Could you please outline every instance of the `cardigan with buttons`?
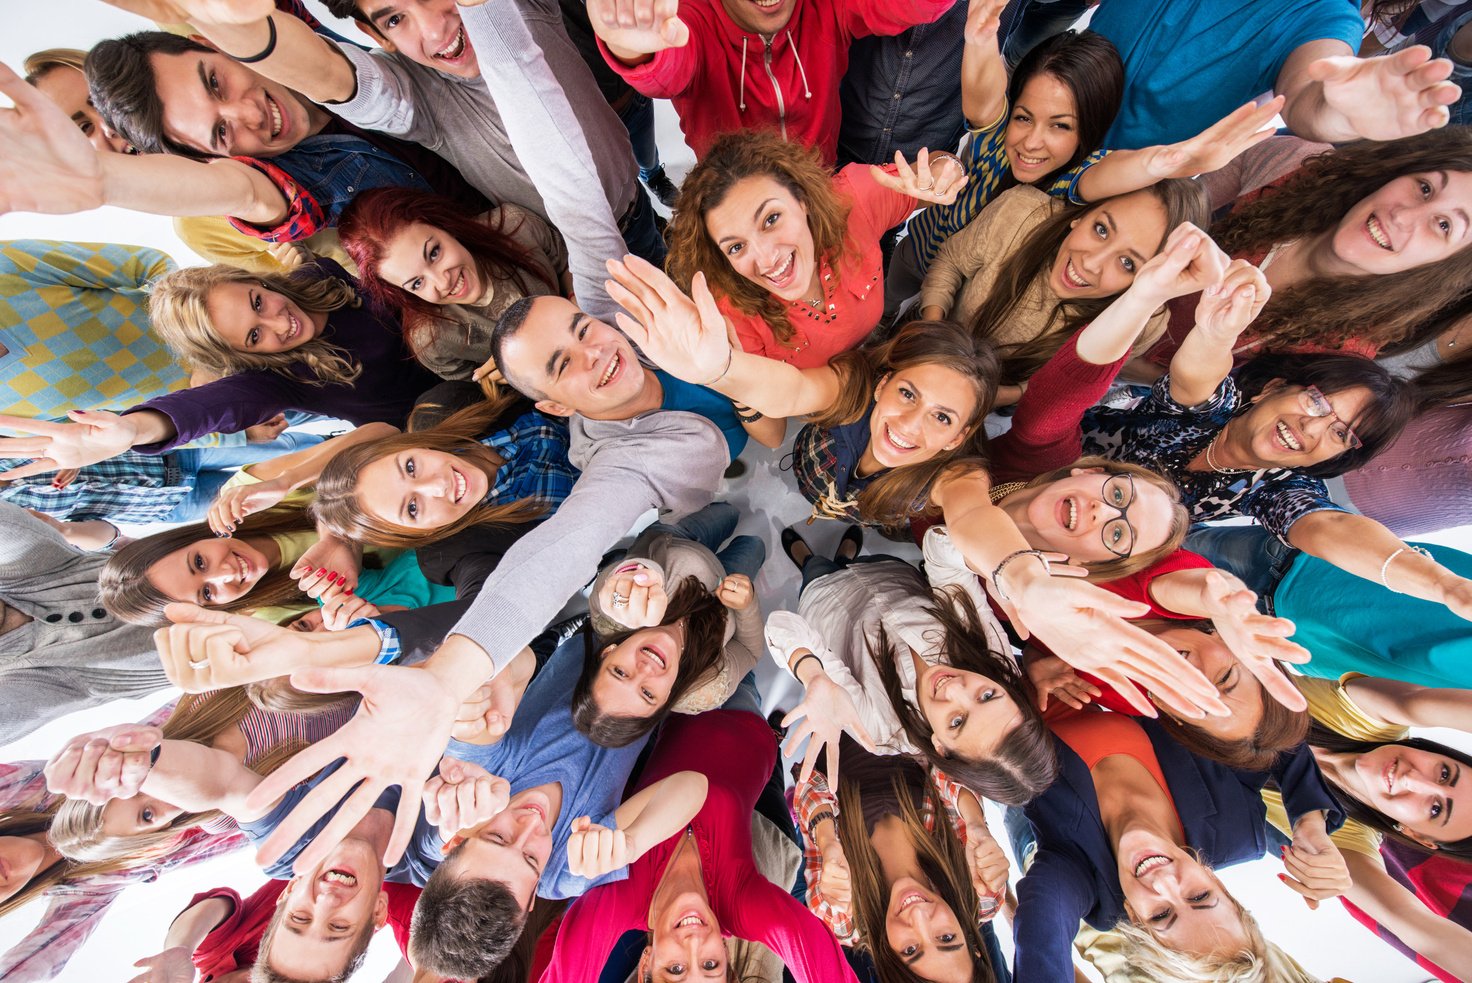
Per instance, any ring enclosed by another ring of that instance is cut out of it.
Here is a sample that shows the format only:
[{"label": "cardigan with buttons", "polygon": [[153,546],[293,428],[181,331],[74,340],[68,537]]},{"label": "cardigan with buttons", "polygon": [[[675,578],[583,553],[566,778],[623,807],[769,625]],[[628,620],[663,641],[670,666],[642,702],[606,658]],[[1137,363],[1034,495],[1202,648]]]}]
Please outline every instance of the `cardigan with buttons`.
[{"label": "cardigan with buttons", "polygon": [[11,742],[64,714],[120,699],[137,698],[169,687],[148,628],[127,624],[112,616],[101,604],[97,581],[108,555],[82,552],[69,545],[56,530],[14,505],[0,502],[0,602],[32,620],[0,636],[0,742]]}]

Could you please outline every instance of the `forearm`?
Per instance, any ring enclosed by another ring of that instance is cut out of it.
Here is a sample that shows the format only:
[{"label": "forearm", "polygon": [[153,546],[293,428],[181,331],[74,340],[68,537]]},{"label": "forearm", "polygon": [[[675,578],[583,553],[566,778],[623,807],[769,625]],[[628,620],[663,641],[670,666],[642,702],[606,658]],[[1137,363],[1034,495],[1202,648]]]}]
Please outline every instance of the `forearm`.
[{"label": "forearm", "polygon": [[1147,165],[1152,155],[1163,148],[1149,147],[1136,150],[1114,150],[1084,170],[1077,184],[1077,196],[1087,202],[1096,202],[1109,197],[1131,193],[1154,184],[1160,179],[1151,173]]},{"label": "forearm", "polygon": [[1075,342],[1075,349],[1080,360],[1093,365],[1112,365],[1130,352],[1153,315],[1161,306],[1162,302],[1156,298],[1144,296],[1132,288],[1127,290],[1112,302],[1088,325],[1080,331]]},{"label": "forearm", "polygon": [[398,428],[386,423],[370,422],[340,436],[305,449],[276,457],[244,469],[248,474],[262,481],[280,480],[292,489],[297,489],[316,482],[325,466],[338,454],[352,446],[386,438],[400,432]]},{"label": "forearm", "polygon": [[[305,23],[296,17],[278,10],[269,17],[275,28],[275,46],[270,56],[251,65],[255,71],[304,95],[315,102],[338,102],[351,98],[356,89],[356,76],[351,65],[329,41],[317,34]],[[266,19],[249,24],[215,24],[195,16],[193,25],[213,44],[226,54],[236,58],[256,56],[266,49],[270,41],[271,30]]]},{"label": "forearm", "polygon": [[1407,946],[1459,979],[1472,980],[1472,932],[1432,911],[1409,890],[1393,879],[1375,859],[1347,850],[1344,855],[1354,885],[1343,897],[1358,907]]},{"label": "forearm", "polygon": [[100,519],[91,519],[66,522],[63,535],[70,544],[85,551],[96,551],[105,549],[117,543],[120,536],[118,528],[106,520]]},{"label": "forearm", "polygon": [[164,941],[163,949],[181,948],[192,954],[215,927],[232,914],[234,904],[225,898],[210,897],[192,906],[180,914],[171,925]]},{"label": "forearm", "polygon": [[1182,406],[1197,406],[1209,399],[1233,369],[1232,343],[1211,336],[1194,326],[1172,358],[1169,368],[1171,397]]},{"label": "forearm", "polygon": [[[742,420],[743,428],[750,438],[771,449],[777,449],[784,444],[786,432],[786,418],[764,415],[753,421]],[[748,416],[757,411],[752,410],[742,415]],[[738,407],[738,413],[742,412]]]},{"label": "forearm", "polygon": [[977,44],[964,43],[961,71],[962,106],[964,114],[972,127],[981,128],[1000,123],[999,118],[1006,109],[1007,74],[997,39],[994,35]]},{"label": "forearm", "polygon": [[619,825],[632,840],[637,853],[640,857],[655,845],[676,834],[692,821],[705,802],[708,788],[708,779],[704,774],[692,771],[683,771],[666,778],[641,791],[639,795],[649,794],[626,825],[622,814],[618,816]]},{"label": "forearm", "polygon": [[1345,692],[1368,715],[1390,723],[1411,727],[1444,727],[1464,731],[1472,731],[1472,689],[1433,688],[1399,680],[1369,677],[1353,678],[1344,684]]},{"label": "forearm", "polygon": [[150,409],[142,409],[122,414],[135,429],[135,435],[132,442],[133,447],[146,446],[168,442],[177,436],[177,430],[171,418],[162,412]]},{"label": "forearm", "polygon": [[1322,510],[1303,516],[1290,527],[1288,538],[1293,546],[1364,579],[1383,584],[1391,591],[1438,603],[1444,603],[1444,590],[1449,582],[1461,579],[1432,559],[1412,550],[1382,524],[1365,516],[1333,510]]},{"label": "forearm", "polygon": [[202,812],[217,809],[237,818],[251,818],[241,815],[245,798],[262,779],[228,752],[190,741],[163,740],[157,760],[143,782],[140,791],[189,812]]},{"label": "forearm", "polygon": [[[939,490],[939,502],[950,537],[970,568],[989,580],[997,565],[1013,553],[1030,550],[1031,546],[1013,521],[1002,508],[991,503],[985,478],[975,477],[951,481]],[[1035,566],[1041,571],[1041,565],[1023,556],[1009,565],[1008,575],[1021,574],[1023,570]]]},{"label": "forearm", "polygon": [[288,212],[286,199],[264,174],[237,161],[223,159],[209,164],[167,154],[134,155],[106,154],[103,160],[103,203],[148,213],[172,216],[229,216],[254,225],[272,226],[283,220]]},{"label": "forearm", "polygon": [[765,357],[732,349],[730,368],[709,387],[769,417],[781,420],[794,416],[806,416],[827,410],[837,395],[837,373],[830,367],[803,369]]}]

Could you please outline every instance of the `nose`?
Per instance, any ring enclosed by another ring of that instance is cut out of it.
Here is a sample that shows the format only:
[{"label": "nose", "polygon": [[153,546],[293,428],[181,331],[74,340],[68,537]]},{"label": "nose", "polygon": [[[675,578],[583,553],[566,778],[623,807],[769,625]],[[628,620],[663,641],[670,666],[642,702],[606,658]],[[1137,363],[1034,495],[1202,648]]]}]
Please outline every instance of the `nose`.
[{"label": "nose", "polygon": [[1041,127],[1030,126],[1024,129],[1020,146],[1024,149],[1035,153],[1045,148]]},{"label": "nose", "polygon": [[241,127],[252,131],[269,130],[270,113],[264,104],[264,93],[260,92],[259,100],[243,97],[221,106],[221,116]]},{"label": "nose", "polygon": [[535,811],[527,810],[519,814],[517,818],[518,827],[516,837],[512,844],[519,849],[524,849],[535,832],[539,820]]}]

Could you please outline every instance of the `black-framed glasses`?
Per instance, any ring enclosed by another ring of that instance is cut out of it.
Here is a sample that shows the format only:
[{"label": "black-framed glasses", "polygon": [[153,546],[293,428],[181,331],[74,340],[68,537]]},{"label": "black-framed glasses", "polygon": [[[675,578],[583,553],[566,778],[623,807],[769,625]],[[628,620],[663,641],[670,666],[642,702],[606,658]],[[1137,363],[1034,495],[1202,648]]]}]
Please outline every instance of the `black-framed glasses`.
[{"label": "black-framed glasses", "polygon": [[1127,516],[1128,510],[1135,500],[1136,491],[1132,475],[1127,473],[1108,476],[1103,485],[1102,498],[1106,505],[1118,511],[1119,515],[1104,524],[1101,531],[1101,538],[1106,549],[1115,556],[1127,559],[1134,549],[1135,531]]}]

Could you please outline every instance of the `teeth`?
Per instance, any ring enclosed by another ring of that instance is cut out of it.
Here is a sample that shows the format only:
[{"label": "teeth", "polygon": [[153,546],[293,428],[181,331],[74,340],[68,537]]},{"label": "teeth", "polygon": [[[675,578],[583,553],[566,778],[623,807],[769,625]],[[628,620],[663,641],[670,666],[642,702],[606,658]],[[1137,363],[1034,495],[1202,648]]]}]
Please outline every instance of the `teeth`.
[{"label": "teeth", "polygon": [[358,880],[353,875],[334,870],[329,870],[323,874],[322,879],[330,882],[342,884],[346,886],[355,886]]},{"label": "teeth", "polygon": [[763,9],[769,9],[774,8],[780,4],[783,0],[752,0],[759,7]]},{"label": "teeth", "polygon": [[925,900],[924,896],[917,893],[913,893],[906,896],[902,901],[899,910],[902,911],[915,904],[921,903]]},{"label": "teeth", "polygon": [[1134,873],[1137,878],[1150,870],[1170,864],[1169,858],[1163,856],[1155,855],[1146,858],[1139,862],[1136,867]]},{"label": "teeth", "polygon": [[1066,281],[1075,287],[1082,288],[1089,286],[1089,282],[1080,276],[1070,260],[1066,263],[1064,273]]},{"label": "teeth", "polygon": [[1389,250],[1392,248],[1390,242],[1378,220],[1374,215],[1370,215],[1366,222],[1366,229],[1374,241],[1383,249]]},{"label": "teeth", "polygon": [[1077,502],[1073,498],[1068,499],[1069,513],[1068,517],[1067,528],[1071,531],[1076,528],[1078,513]]},{"label": "teeth", "polygon": [[1277,433],[1280,440],[1292,451],[1302,451],[1302,444],[1295,438],[1290,428],[1284,423],[1279,421],[1277,425]]},{"label": "teeth", "polygon": [[273,138],[279,136],[282,129],[282,115],[279,107],[274,100],[270,96],[266,96],[266,101],[271,113],[272,121],[272,130],[271,135]]},{"label": "teeth", "polygon": [[465,45],[465,35],[463,25],[456,33],[450,44],[443,49],[435,53],[434,57],[450,60],[457,58],[463,53]]},{"label": "teeth", "polygon": [[655,660],[662,669],[667,667],[667,663],[663,656],[657,651],[652,648],[646,646],[641,650]]},{"label": "teeth", "polygon": [[907,441],[901,438],[890,429],[886,423],[885,431],[888,438],[895,446],[902,450],[910,450],[914,449],[919,445]]},{"label": "teeth", "polygon": [[698,916],[692,915],[681,919],[675,927],[702,926],[706,923]]},{"label": "teeth", "polygon": [[599,389],[609,383],[621,362],[621,355],[616,352],[609,362],[608,366],[598,384]]},{"label": "teeth", "polygon": [[780,268],[764,275],[769,279],[775,281],[779,281],[786,277],[791,270],[795,259],[795,252],[789,254],[786,260]]},{"label": "teeth", "polygon": [[458,472],[452,469],[452,473],[454,492],[454,500],[457,504],[464,498],[468,486],[466,478]]}]

